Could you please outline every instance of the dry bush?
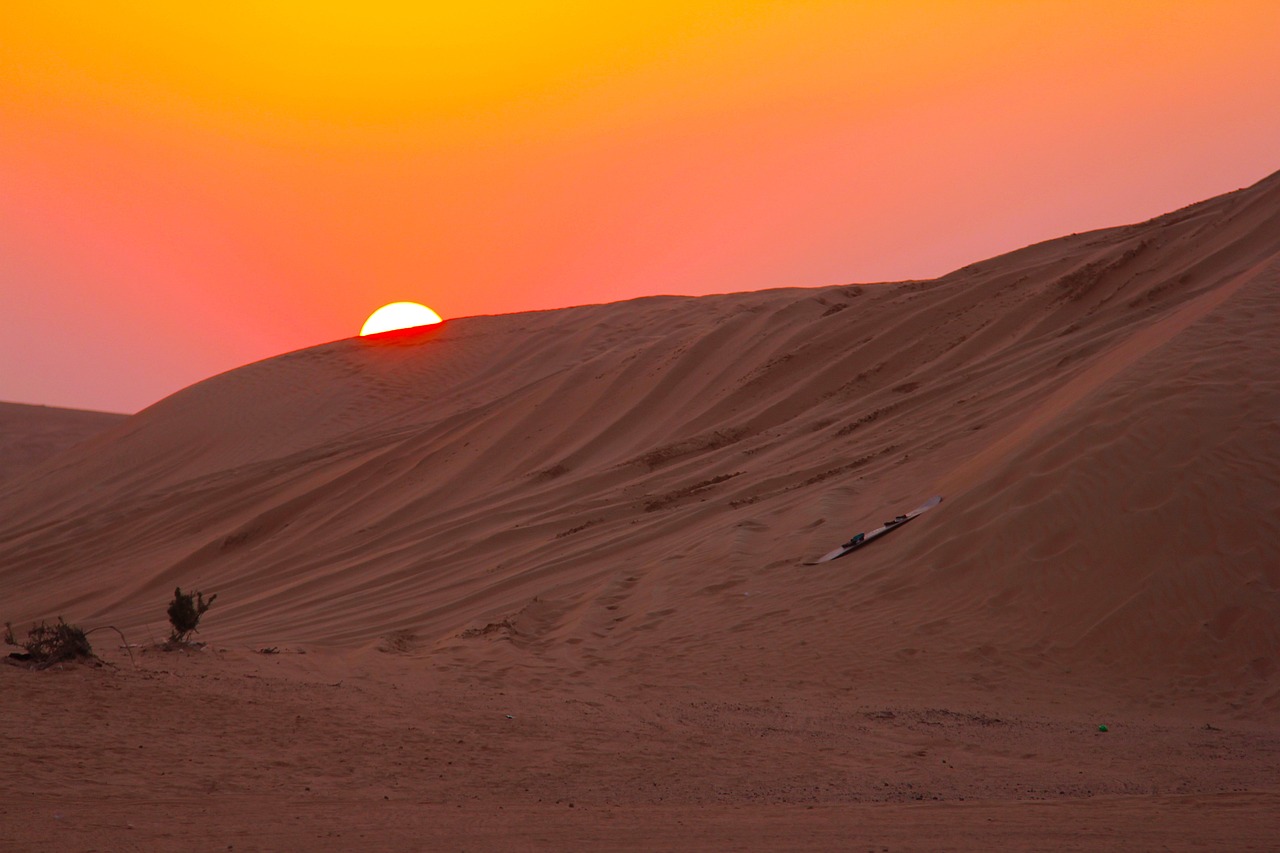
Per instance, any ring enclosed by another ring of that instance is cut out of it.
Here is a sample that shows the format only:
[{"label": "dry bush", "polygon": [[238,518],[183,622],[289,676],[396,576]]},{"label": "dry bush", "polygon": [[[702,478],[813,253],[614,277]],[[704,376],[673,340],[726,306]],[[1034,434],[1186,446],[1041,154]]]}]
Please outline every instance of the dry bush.
[{"label": "dry bush", "polygon": [[42,669],[60,662],[79,659],[94,661],[98,660],[93,651],[85,632],[77,626],[68,624],[61,616],[56,624],[50,625],[44,622],[32,626],[25,640],[20,641],[16,638],[11,624],[6,623],[4,637],[5,644],[23,648],[24,652],[11,654],[10,658],[27,663],[34,668]]},{"label": "dry bush", "polygon": [[173,600],[169,604],[167,612],[172,629],[169,644],[188,644],[190,635],[198,630],[198,625],[201,617],[218,597],[215,593],[206,601],[200,591],[184,594],[179,586],[175,591]]}]

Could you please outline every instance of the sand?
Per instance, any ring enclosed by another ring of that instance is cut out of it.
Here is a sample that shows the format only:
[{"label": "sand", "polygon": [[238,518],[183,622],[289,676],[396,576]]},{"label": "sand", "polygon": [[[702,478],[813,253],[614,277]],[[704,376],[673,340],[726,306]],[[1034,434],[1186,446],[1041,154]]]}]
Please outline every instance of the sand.
[{"label": "sand", "polygon": [[[203,624],[201,651],[126,655],[114,634],[93,634],[110,667],[34,672],[0,666],[11,777],[0,819],[0,848],[171,849],[1273,849],[1280,825],[1280,176],[1145,223],[1052,240],[927,281],[658,298],[537,313],[461,319],[420,331],[336,342],[256,363],[195,385],[0,483],[3,618],[117,625],[139,647],[165,635],[164,609],[175,584],[219,593]],[[804,563],[937,493],[943,504],[851,557],[816,567]]]},{"label": "sand", "polygon": [[0,402],[0,482],[41,463],[60,452],[83,442],[124,420],[126,416],[119,414]]}]

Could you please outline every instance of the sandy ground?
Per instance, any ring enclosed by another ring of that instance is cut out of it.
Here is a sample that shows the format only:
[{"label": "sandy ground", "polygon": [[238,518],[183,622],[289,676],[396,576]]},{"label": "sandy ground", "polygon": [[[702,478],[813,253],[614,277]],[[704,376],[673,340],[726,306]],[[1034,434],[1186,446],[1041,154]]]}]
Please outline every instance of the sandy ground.
[{"label": "sandy ground", "polygon": [[366,663],[316,654],[208,650],[200,654],[142,654],[137,671],[122,654],[115,669],[31,673],[2,668],[9,797],[0,808],[3,849],[205,850],[484,849],[847,849],[890,850],[1075,849],[1273,849],[1280,834],[1280,735],[1275,726],[1202,710],[1156,714],[1110,708],[1105,697],[1054,702],[1044,693],[989,703],[1000,707],[906,705],[851,691],[734,691],[723,688],[650,691],[569,682],[535,687],[435,669],[425,661],[394,656]]},{"label": "sandy ground", "polygon": [[[428,330],[333,343],[248,366],[196,385],[0,483],[1,616],[18,624],[60,615],[86,626],[118,625],[136,648],[136,666],[109,631],[92,635],[112,666],[33,672],[0,667],[9,787],[0,815],[0,849],[96,849],[1277,849],[1280,803],[1280,175],[1252,187],[1144,223],[1047,242],[928,281],[645,300],[540,313],[456,320]],[[177,584],[220,594],[194,653],[144,649],[165,633],[164,607]],[[893,535],[830,565],[805,563],[936,493],[946,500]]]},{"label": "sandy ground", "polygon": [[[875,849],[1273,849],[1280,832],[1280,732],[1272,725],[1197,715],[1055,709],[1044,695],[985,709],[894,704],[842,691],[771,695],[725,690],[604,691],[583,683],[494,685],[483,678],[419,670],[425,662],[391,657],[368,666],[326,656],[209,650],[200,654],[143,654],[137,671],[121,656],[117,668],[31,674],[8,667],[1,671],[10,769],[0,842],[8,849],[302,850],[307,849]],[[1101,696],[1081,706],[1106,707]]]}]

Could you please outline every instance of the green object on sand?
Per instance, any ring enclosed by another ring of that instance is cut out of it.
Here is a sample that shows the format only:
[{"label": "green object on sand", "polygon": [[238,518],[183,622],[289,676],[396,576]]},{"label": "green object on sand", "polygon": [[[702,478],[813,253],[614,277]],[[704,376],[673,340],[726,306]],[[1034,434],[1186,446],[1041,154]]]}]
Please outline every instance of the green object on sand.
[{"label": "green object on sand", "polygon": [[1109,731],[1108,726],[1104,724],[1098,726],[1098,731],[1104,733]]}]

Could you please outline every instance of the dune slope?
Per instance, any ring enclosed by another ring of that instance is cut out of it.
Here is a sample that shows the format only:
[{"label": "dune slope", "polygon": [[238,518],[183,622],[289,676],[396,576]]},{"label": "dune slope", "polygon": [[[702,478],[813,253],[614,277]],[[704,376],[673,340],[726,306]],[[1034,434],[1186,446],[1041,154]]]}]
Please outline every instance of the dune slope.
[{"label": "dune slope", "polygon": [[[83,445],[0,483],[0,561],[11,620],[56,616],[135,627],[159,624],[174,584],[218,591],[218,642],[379,649],[499,674],[516,663],[547,678],[592,678],[642,684],[775,684],[781,670],[796,684],[842,682],[925,697],[952,687],[995,692],[1021,682],[1111,691],[1154,706],[1197,699],[1268,717],[1280,710],[1280,377],[1280,174],[1248,188],[1143,223],[1049,241],[927,281],[651,299],[538,313],[461,319],[421,332],[340,341],[243,367],[181,391]],[[844,560],[813,568],[803,563],[937,492],[946,501],[907,528]]]}]

